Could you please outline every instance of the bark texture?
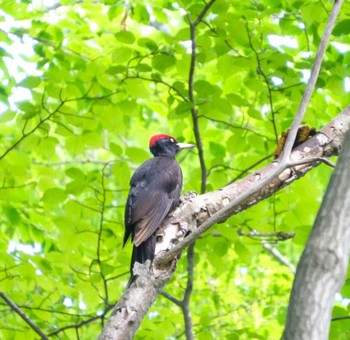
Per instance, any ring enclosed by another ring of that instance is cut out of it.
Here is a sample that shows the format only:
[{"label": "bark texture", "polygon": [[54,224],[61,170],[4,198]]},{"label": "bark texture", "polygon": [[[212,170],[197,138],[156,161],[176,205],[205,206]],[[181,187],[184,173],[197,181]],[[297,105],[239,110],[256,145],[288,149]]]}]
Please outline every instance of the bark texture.
[{"label": "bark texture", "polygon": [[350,187],[349,183],[350,173],[350,132],[348,132],[344,141],[342,151],[328,187],[327,191],[310,236],[298,266],[290,300],[284,336],[284,340],[324,340],[328,339],[332,309],[336,292],[340,290],[346,277],[350,252],[350,230],[349,226],[350,216]]}]

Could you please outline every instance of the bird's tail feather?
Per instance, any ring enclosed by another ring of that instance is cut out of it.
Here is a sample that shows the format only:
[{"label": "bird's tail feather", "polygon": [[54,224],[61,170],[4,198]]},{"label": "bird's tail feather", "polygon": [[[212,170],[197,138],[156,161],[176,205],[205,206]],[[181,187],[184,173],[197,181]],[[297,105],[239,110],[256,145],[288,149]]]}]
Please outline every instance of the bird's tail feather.
[{"label": "bird's tail feather", "polygon": [[133,273],[133,269],[135,262],[144,263],[148,260],[149,260],[153,261],[155,253],[156,238],[155,235],[151,235],[147,240],[142,243],[137,247],[133,246],[132,256],[131,260],[130,271],[131,276],[129,282],[128,281],[128,286],[132,285],[131,284],[136,278]]}]

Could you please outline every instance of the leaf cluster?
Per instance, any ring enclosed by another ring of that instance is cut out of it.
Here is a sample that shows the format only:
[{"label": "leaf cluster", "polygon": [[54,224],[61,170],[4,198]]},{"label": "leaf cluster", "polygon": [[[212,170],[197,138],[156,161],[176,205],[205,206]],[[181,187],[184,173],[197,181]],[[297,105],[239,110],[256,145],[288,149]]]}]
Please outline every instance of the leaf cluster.
[{"label": "leaf cluster", "polygon": [[[131,174],[138,165],[149,157],[147,146],[150,135],[161,132],[170,133],[180,141],[194,142],[191,108],[196,108],[206,167],[206,191],[215,190],[253,171],[256,166],[266,163],[274,150],[280,133],[289,126],[297,110],[331,5],[323,1],[216,1],[196,30],[197,61],[195,67],[194,102],[189,98],[190,40],[189,18],[194,21],[203,8],[203,1],[137,1],[123,3],[111,1],[66,1],[56,2],[52,7],[32,3],[7,1],[2,6],[3,22],[8,27],[0,30],[0,125],[0,288],[46,334],[66,339],[92,339],[100,332],[106,315],[121,294],[127,280],[130,248],[121,249],[123,230],[123,212]],[[196,338],[265,339],[278,337],[282,332],[293,274],[263,249],[262,241],[270,242],[295,264],[308,236],[330,175],[330,170],[324,166],[293,185],[249,210],[217,226],[198,241],[195,250],[195,279],[191,305]],[[305,122],[317,129],[327,123],[349,100],[350,63],[348,25],[349,4],[345,4],[341,17],[336,27]],[[177,306],[161,296],[157,301],[138,333],[138,337],[178,338],[184,333],[183,321]],[[34,339],[37,335],[1,300],[0,338]],[[201,169],[196,153],[185,153],[179,157],[184,174],[184,190],[201,190]],[[181,297],[187,281],[186,260],[182,259],[174,279],[164,290],[177,297]],[[275,237],[243,237],[252,230],[272,234],[279,231],[297,234],[293,240],[281,242]],[[334,337],[340,336],[346,322],[337,321],[332,328]],[[335,310],[335,317],[349,314],[343,306]],[[341,296],[349,297],[349,279]]]}]

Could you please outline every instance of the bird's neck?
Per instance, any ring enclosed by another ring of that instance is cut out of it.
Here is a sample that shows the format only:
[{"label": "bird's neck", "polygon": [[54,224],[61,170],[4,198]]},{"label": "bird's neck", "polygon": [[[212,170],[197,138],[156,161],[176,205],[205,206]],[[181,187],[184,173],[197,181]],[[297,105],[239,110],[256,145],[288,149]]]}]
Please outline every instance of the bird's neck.
[{"label": "bird's neck", "polygon": [[161,152],[156,154],[156,155],[153,156],[155,157],[165,157],[174,159],[175,157],[176,156],[172,153],[168,152],[164,151],[166,152]]}]

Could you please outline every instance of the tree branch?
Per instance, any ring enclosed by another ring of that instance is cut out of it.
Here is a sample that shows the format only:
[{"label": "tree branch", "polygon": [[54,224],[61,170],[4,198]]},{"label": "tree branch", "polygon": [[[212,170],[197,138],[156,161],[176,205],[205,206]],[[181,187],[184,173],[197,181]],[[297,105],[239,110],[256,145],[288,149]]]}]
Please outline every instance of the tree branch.
[{"label": "tree branch", "polygon": [[[271,174],[276,174],[277,162],[273,162],[243,179],[218,190],[201,195],[188,197],[164,222],[158,233],[157,253],[151,271],[149,261],[142,265],[137,263],[134,270],[138,277],[125,292],[115,307],[99,339],[103,340],[132,339],[146,313],[166,283],[173,275],[175,268],[175,258],[184,248],[196,239],[213,224],[224,221],[229,216],[244,210],[266,198],[292,182],[320,164],[320,162],[300,165],[292,169],[286,169],[277,176],[274,175],[267,185],[261,185],[265,178],[271,178]],[[346,132],[350,126],[350,105],[316,135],[293,150],[290,158],[294,161],[324,156],[328,157],[337,153],[342,143]],[[234,209],[226,210],[224,214],[216,214],[229,206],[231,202],[235,202]],[[181,238],[180,234],[184,235],[188,232],[192,233],[179,242]],[[162,243],[162,240],[173,240],[173,243]]]},{"label": "tree branch", "polygon": [[263,247],[275,258],[281,263],[289,268],[292,273],[295,273],[295,266],[284,256],[274,247],[267,242],[263,242]]},{"label": "tree branch", "polygon": [[282,153],[280,161],[282,163],[285,161],[287,161],[290,155],[297,133],[299,127],[305,114],[306,110],[308,106],[317,80],[326,48],[337,17],[340,11],[343,0],[335,0],[333,7],[326,26],[325,31],[322,37],[313,65],[310,78],[309,80],[295,118],[292,124],[285,144]]},{"label": "tree branch", "polygon": [[[243,179],[225,187],[218,191],[199,196],[192,200],[192,215],[185,217],[183,210],[178,216],[177,211],[172,215],[179,218],[174,222],[174,218],[166,220],[164,224],[170,227],[171,223],[176,223],[187,230],[191,230],[191,234],[189,235],[164,254],[155,259],[155,263],[159,262],[158,265],[164,265],[181,253],[184,248],[190,244],[213,225],[217,223],[222,222],[231,216],[253,205],[277,191],[282,187],[289,184],[300,177],[313,168],[319,165],[320,162],[314,162],[310,164],[310,159],[337,154],[346,132],[350,126],[350,105],[328,124],[315,136],[294,149],[291,155],[291,163],[287,163],[283,168],[279,167],[277,163],[273,162]],[[298,166],[293,166],[295,161],[301,161]],[[214,200],[216,201],[211,208],[208,204]],[[161,249],[170,249],[164,246],[158,248]],[[204,222],[196,228],[199,221]],[[294,168],[289,169],[290,165]]]},{"label": "tree branch", "polygon": [[[64,326],[50,333],[49,334],[50,337],[58,334],[68,329],[76,329],[76,330],[83,326],[91,323],[99,319],[104,319],[102,318],[106,316],[104,315],[109,312],[112,308],[112,306],[108,306],[105,310],[102,315],[98,315],[91,317],[90,318],[79,322],[74,324]],[[80,338],[78,337],[77,337],[78,339]]]},{"label": "tree branch", "polygon": [[203,193],[205,192],[206,184],[207,172],[205,163],[202,143],[200,135],[198,120],[198,115],[197,110],[195,106],[196,105],[194,97],[194,77],[196,58],[196,38],[195,34],[196,24],[192,23],[190,18],[188,14],[188,19],[190,28],[191,50],[191,59],[190,66],[188,83],[188,87],[189,99],[192,104],[191,111],[193,125],[193,129],[195,137],[196,144],[197,146],[200,165],[201,171],[201,187],[200,192]]},{"label": "tree branch", "polygon": [[[168,252],[161,260],[162,263],[169,261],[182,251],[182,249],[190,244],[213,225],[226,219],[238,211],[240,204],[264,189],[265,186],[269,185],[271,186],[274,180],[282,174],[290,165],[291,152],[298,128],[304,115],[317,79],[325,49],[328,43],[329,38],[337,16],[340,10],[342,0],[335,1],[335,3],[328,21],[324,35],[323,35],[319,49],[315,59],[309,83],[305,91],[304,95],[300,104],[298,112],[293,122],[284,147],[281,158],[273,170],[267,173],[267,176],[259,176],[259,181],[254,181],[255,185],[232,200],[221,209],[217,211],[204,222],[187,237]],[[315,155],[319,157],[324,155]]]},{"label": "tree branch", "polygon": [[[60,98],[60,102],[55,109],[51,112],[45,105],[44,101],[45,95],[45,90],[43,94],[41,102],[42,103],[42,107],[48,114],[44,119],[40,119],[39,123],[30,130],[28,132],[22,131],[22,136],[0,155],[0,160],[2,160],[5,156],[16,148],[20,144],[29,136],[39,129],[45,122],[50,120],[55,114],[60,112],[61,108],[67,103],[76,101],[85,100],[100,100],[108,98],[114,95],[120,91],[118,90],[113,92],[106,95],[95,97],[88,97],[88,94],[91,89],[92,85],[90,87],[83,96],[77,98],[65,99]],[[60,95],[61,98],[61,92]],[[25,124],[26,126],[26,121]]]},{"label": "tree branch", "polygon": [[250,46],[253,51],[254,52],[257,64],[257,73],[262,76],[268,92],[269,105],[271,114],[271,121],[273,128],[275,138],[274,139],[277,146],[278,143],[278,134],[275,116],[276,118],[276,112],[273,105],[272,94],[272,88],[270,84],[269,80],[263,69],[259,53],[258,52],[255,48],[253,44],[251,34],[249,29],[248,24],[246,24],[246,28],[249,42]]},{"label": "tree branch", "polygon": [[183,300],[181,305],[184,317],[185,325],[185,332],[187,340],[193,340],[193,329],[191,313],[190,306],[190,300],[193,288],[194,270],[194,254],[195,242],[188,246],[187,255],[187,282]]},{"label": "tree branch", "polygon": [[[212,5],[216,0],[211,0],[203,9],[198,16],[194,23],[192,22],[189,15],[187,16],[190,28],[191,48],[191,57],[188,81],[188,95],[189,99],[192,104],[191,111],[193,125],[193,129],[197,146],[201,171],[201,195],[206,191],[207,174],[201,137],[200,138],[200,133],[198,121],[198,112],[197,112],[194,94],[194,78],[197,54],[196,47],[196,28]],[[183,300],[181,306],[184,317],[186,340],[193,340],[193,329],[191,311],[189,307],[193,286],[194,249],[195,247],[195,241],[188,247],[187,258],[187,269],[188,275],[186,288]]]},{"label": "tree branch", "polygon": [[36,334],[38,334],[42,339],[47,340],[48,338],[48,336],[44,333],[42,332],[40,328],[33,323],[25,313],[23,313],[21,309],[8,297],[5,293],[0,291],[0,296],[12,310],[22,318]]}]

